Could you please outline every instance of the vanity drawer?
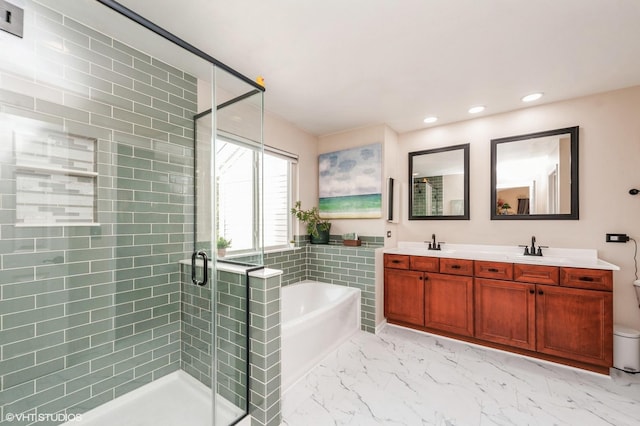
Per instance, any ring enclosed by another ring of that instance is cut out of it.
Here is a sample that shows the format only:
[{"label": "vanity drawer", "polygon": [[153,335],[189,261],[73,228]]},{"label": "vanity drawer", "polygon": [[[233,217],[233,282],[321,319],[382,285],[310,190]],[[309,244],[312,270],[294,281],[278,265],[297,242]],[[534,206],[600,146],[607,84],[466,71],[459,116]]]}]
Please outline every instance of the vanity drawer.
[{"label": "vanity drawer", "polygon": [[474,275],[477,277],[497,279],[508,280],[513,280],[513,264],[511,263],[498,262],[484,261],[474,261]]},{"label": "vanity drawer", "polygon": [[527,264],[520,264],[516,263],[513,266],[514,281],[531,283],[557,285],[559,284],[559,268],[554,266],[533,265]]},{"label": "vanity drawer", "polygon": [[473,260],[456,259],[446,258],[442,258],[440,261],[440,272],[449,274],[462,275],[473,276]]},{"label": "vanity drawer", "polygon": [[409,256],[405,255],[385,254],[384,257],[384,268],[405,269],[409,269]]},{"label": "vanity drawer", "polygon": [[612,271],[608,270],[603,270],[576,268],[561,267],[560,272],[560,284],[563,286],[597,290],[612,291],[613,287]]},{"label": "vanity drawer", "polygon": [[440,259],[436,257],[415,256],[411,256],[410,263],[410,269],[412,270],[428,272],[438,272],[440,264]]}]

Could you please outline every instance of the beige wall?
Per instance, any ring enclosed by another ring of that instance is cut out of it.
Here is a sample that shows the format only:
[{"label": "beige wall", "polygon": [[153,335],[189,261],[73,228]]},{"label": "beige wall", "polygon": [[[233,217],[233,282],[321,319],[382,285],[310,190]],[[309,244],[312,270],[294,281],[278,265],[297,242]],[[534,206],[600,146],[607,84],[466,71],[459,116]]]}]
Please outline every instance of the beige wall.
[{"label": "beige wall", "polygon": [[[340,234],[346,232],[355,232],[367,236],[385,236],[385,247],[392,247],[398,244],[397,234],[398,224],[387,222],[387,209],[388,196],[386,182],[387,177],[393,177],[396,182],[395,194],[400,197],[400,201],[397,205],[401,210],[403,189],[400,184],[401,178],[398,174],[398,162],[406,161],[406,156],[398,156],[398,135],[386,125],[378,125],[324,136],[319,138],[319,145],[318,154],[330,152],[376,143],[382,143],[383,161],[383,177],[382,194],[383,206],[382,217],[378,219],[354,219],[332,220],[332,234]],[[382,324],[384,318],[384,301],[382,296],[384,292],[383,254],[380,248],[376,253],[376,295],[376,325]],[[401,211],[394,213],[394,215],[401,215]],[[391,236],[387,238],[389,232]]]},{"label": "beige wall", "polygon": [[[394,200],[394,218],[393,222],[385,222],[384,232],[385,240],[385,247],[393,247],[397,246],[398,237],[397,228],[402,217],[403,205],[404,207],[403,198],[407,190],[402,185],[402,180],[397,166],[399,161],[407,161],[405,157],[399,158],[398,134],[390,128],[385,126],[385,136],[383,148],[384,157],[383,158],[383,166],[384,174],[383,178],[391,177],[395,179]],[[388,197],[386,185],[383,185],[383,199],[388,201]],[[385,219],[387,213],[383,212]],[[386,206],[386,203],[382,205]]]},{"label": "beige wall", "polygon": [[[386,125],[373,126],[339,133],[318,138],[294,127],[283,119],[267,113],[265,117],[265,143],[300,156],[298,197],[306,208],[317,204],[317,154],[379,142],[383,143],[384,163],[384,177],[395,177],[400,198],[400,220],[399,224],[388,223],[385,218],[362,220],[333,220],[332,234],[355,231],[363,235],[383,236],[390,230],[393,236],[386,239],[385,247],[395,246],[398,241],[425,241],[435,232],[439,240],[456,243],[495,244],[514,245],[527,243],[534,234],[540,244],[555,247],[597,249],[600,258],[620,266],[621,270],[614,273],[614,321],[640,329],[640,312],[632,284],[634,279],[633,243],[621,244],[605,243],[606,232],[626,233],[640,241],[640,196],[629,196],[628,189],[640,187],[640,121],[636,118],[640,99],[640,86],[629,89],[606,93],[467,121],[398,135]],[[490,221],[490,139],[566,127],[580,125],[580,221]],[[470,205],[471,219],[467,221],[407,221],[407,154],[412,151],[448,146],[470,142]],[[380,305],[378,322],[382,321],[382,309]],[[382,198],[386,200],[386,189],[384,184]]]},{"label": "beige wall", "polygon": [[[382,152],[384,157],[387,153],[385,147],[385,140],[387,136],[387,127],[382,125],[353,130],[319,137],[318,154],[320,154],[352,148],[377,143],[383,144]],[[383,210],[381,218],[373,219],[331,219],[332,225],[331,233],[337,235],[349,232],[355,232],[361,235],[372,236],[382,236],[385,234],[386,220],[385,202],[386,190],[384,183],[382,187],[383,193]],[[387,173],[387,161],[385,158],[383,166],[383,173]],[[387,176],[383,176],[383,181],[385,180]]]},{"label": "beige wall", "polygon": [[[397,174],[398,148],[398,135],[387,126],[375,126],[318,138],[297,128],[274,114],[266,113],[264,125],[264,144],[295,154],[299,156],[297,196],[295,198],[302,201],[302,205],[305,209],[318,204],[318,154],[379,142],[383,144],[383,179],[393,176],[398,182],[401,178]],[[371,236],[382,236],[391,230],[391,238],[385,238],[385,246],[395,246],[397,242],[397,224],[386,222],[386,212],[384,211],[381,219],[352,220],[332,220],[332,234],[337,235],[347,232],[357,232],[362,235]],[[382,249],[376,251],[376,294],[383,295]],[[376,325],[384,321],[383,297],[376,297]],[[383,206],[386,206],[386,185],[383,184]],[[304,225],[300,225],[297,234],[305,234]],[[401,196],[402,188],[398,186],[395,191]]]},{"label": "beige wall", "polygon": [[[304,209],[317,206],[318,200],[317,180],[318,172],[317,158],[318,154],[318,138],[294,126],[277,115],[265,112],[264,121],[264,144],[294,154],[298,155],[297,177],[298,187],[294,189],[295,193],[294,200],[300,200]],[[304,225],[300,225],[299,229],[293,233],[300,235],[307,233]]]},{"label": "beige wall", "polygon": [[[398,240],[403,241],[424,241],[434,232],[440,240],[452,243],[465,243],[515,245],[528,243],[532,235],[536,236],[539,243],[553,247],[597,249],[600,258],[620,266],[622,270],[614,272],[614,321],[640,329],[640,312],[632,284],[634,280],[633,243],[621,244],[605,243],[606,232],[626,233],[640,241],[640,196],[629,196],[628,189],[640,187],[640,122],[637,118],[640,102],[640,87],[627,89],[506,113],[399,135],[396,175],[407,185],[407,153],[414,151],[470,142],[470,221],[408,221],[405,207],[401,222],[398,226]],[[579,139],[580,221],[490,221],[490,139],[566,127],[580,125]]]},{"label": "beige wall", "polygon": [[[370,236],[382,236],[387,235],[387,231],[391,231],[391,237],[385,239],[385,245],[393,247],[397,244],[397,224],[387,222],[386,217],[387,194],[386,185],[386,177],[394,177],[397,183],[401,180],[397,168],[398,135],[387,126],[381,125],[324,136],[319,138],[297,128],[277,115],[266,112],[264,124],[264,144],[298,155],[299,159],[298,168],[298,180],[299,184],[294,198],[301,201],[304,209],[318,205],[318,155],[323,153],[346,149],[378,142],[382,143],[383,161],[383,208],[382,217],[378,219],[333,219],[331,234],[338,235],[348,232],[356,232],[361,235]],[[398,184],[396,190],[396,195],[403,198],[402,189]],[[304,226],[300,226],[297,233],[302,234],[306,233]],[[397,205],[401,210],[395,214],[401,214],[404,206],[401,202]]]}]

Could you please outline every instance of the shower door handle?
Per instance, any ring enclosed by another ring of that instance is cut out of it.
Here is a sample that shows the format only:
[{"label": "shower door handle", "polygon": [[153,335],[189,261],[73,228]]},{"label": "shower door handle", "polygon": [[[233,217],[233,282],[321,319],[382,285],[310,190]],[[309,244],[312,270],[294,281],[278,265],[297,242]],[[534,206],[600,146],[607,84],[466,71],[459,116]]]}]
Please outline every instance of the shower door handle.
[{"label": "shower door handle", "polygon": [[[205,251],[194,251],[192,255],[192,269],[191,273],[192,283],[196,285],[203,286],[207,284],[208,280],[208,257]],[[202,281],[198,281],[196,275],[196,262],[198,257],[202,258],[204,263],[203,270],[203,277]]]}]

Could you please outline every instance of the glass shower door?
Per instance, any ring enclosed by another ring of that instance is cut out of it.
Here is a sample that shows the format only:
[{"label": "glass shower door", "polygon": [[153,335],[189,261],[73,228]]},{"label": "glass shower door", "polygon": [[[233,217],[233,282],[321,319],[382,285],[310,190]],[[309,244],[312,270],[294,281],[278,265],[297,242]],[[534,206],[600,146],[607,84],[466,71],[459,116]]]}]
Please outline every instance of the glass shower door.
[{"label": "glass shower door", "polygon": [[[210,359],[209,365],[201,364],[200,368],[210,373],[216,396],[214,412],[216,425],[233,424],[249,412],[249,300],[248,271],[262,264],[261,211],[259,199],[261,193],[262,127],[262,91],[241,82],[223,70],[215,69],[215,109],[204,111],[195,117],[195,190],[194,251],[198,265],[194,285],[184,290],[203,300],[211,300],[209,337],[215,346],[207,346],[200,354],[201,359]],[[210,258],[208,283],[204,283],[203,258],[203,254]]]},{"label": "glass shower door", "polygon": [[[113,4],[107,0],[15,0],[25,8],[23,38],[0,32],[0,223],[0,420],[9,415],[62,414],[71,416],[84,413],[175,373],[186,373],[205,385],[215,410],[217,425],[231,424],[247,412],[248,370],[230,370],[246,363],[248,346],[235,336],[248,336],[245,274],[222,273],[212,264],[209,284],[201,287],[184,278],[195,245],[216,259],[215,197],[203,198],[201,237],[194,235],[195,190],[194,161],[209,161],[208,171],[199,178],[205,188],[214,194],[213,139],[218,132],[209,130],[208,149],[196,154],[194,116],[249,91],[249,85],[206,59],[100,3]],[[216,130],[216,113],[197,122]],[[231,405],[230,414],[225,420],[218,416],[223,405]],[[226,377],[237,379],[244,387],[238,391]],[[202,280],[202,267],[195,278]]]}]

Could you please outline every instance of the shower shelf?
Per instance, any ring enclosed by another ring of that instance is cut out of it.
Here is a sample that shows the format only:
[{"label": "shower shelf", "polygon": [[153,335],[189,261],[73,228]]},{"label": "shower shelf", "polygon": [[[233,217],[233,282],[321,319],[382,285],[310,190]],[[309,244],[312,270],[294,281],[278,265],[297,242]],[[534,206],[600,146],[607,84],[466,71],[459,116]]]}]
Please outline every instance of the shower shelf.
[{"label": "shower shelf", "polygon": [[99,173],[89,171],[72,169],[58,168],[32,164],[18,163],[15,168],[19,170],[34,171],[41,171],[49,173],[54,173],[59,174],[76,176],[93,177],[97,177]]}]

